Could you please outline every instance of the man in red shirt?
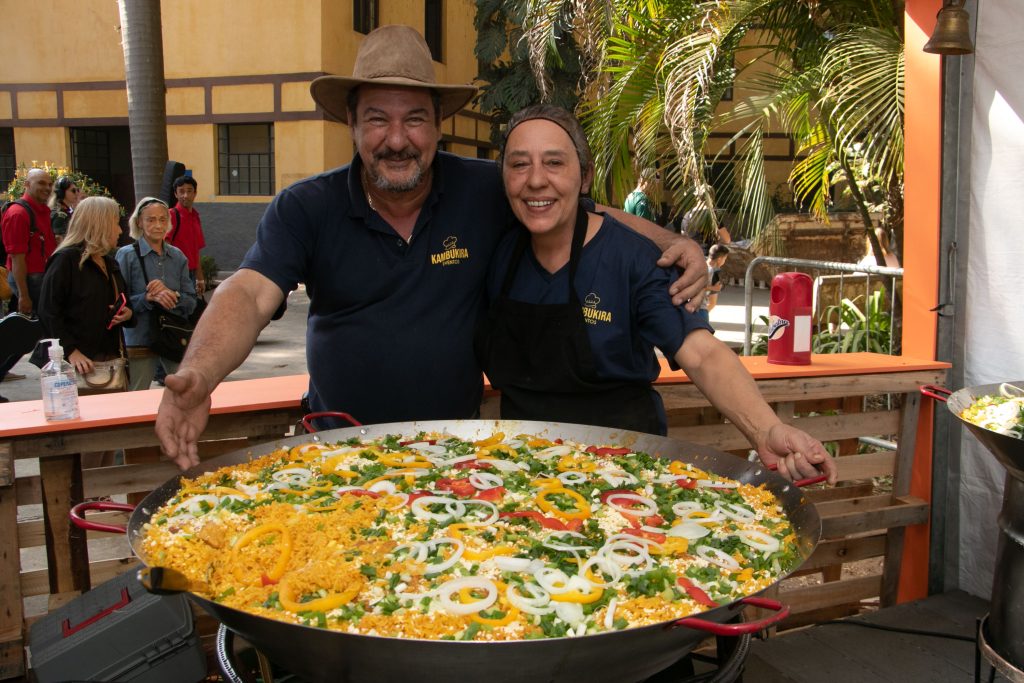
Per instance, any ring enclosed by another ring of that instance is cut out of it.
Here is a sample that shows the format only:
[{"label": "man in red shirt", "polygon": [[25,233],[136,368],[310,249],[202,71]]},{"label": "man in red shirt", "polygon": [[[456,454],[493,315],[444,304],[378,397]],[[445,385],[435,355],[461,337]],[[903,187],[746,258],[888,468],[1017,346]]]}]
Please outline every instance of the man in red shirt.
[{"label": "man in red shirt", "polygon": [[29,205],[33,215],[20,203],[13,204],[5,211],[0,226],[4,245],[8,254],[7,266],[9,273],[9,281],[18,299],[18,311],[27,315],[32,314],[39,295],[46,263],[57,246],[50,224],[50,210],[47,203],[53,188],[53,181],[49,173],[43,169],[33,168],[26,175],[25,192],[21,199]]},{"label": "man in red shirt", "polygon": [[[8,272],[8,281],[17,299],[17,311],[27,315],[34,315],[36,302],[40,300],[41,287],[46,264],[56,247],[56,241],[50,225],[50,210],[47,203],[53,188],[53,180],[47,171],[34,167],[27,173],[24,193],[19,202],[11,205],[4,211],[0,230],[4,246],[8,254],[6,265]],[[19,360],[20,356],[16,355],[0,359],[0,382]],[[0,396],[0,402],[7,401]]]},{"label": "man in red shirt", "polygon": [[200,250],[206,246],[199,214],[193,207],[197,190],[197,182],[190,176],[181,176],[174,181],[173,188],[177,203],[171,210],[171,230],[167,240],[184,253],[188,261],[188,268],[198,296],[203,296],[205,289],[205,281],[200,264]]}]

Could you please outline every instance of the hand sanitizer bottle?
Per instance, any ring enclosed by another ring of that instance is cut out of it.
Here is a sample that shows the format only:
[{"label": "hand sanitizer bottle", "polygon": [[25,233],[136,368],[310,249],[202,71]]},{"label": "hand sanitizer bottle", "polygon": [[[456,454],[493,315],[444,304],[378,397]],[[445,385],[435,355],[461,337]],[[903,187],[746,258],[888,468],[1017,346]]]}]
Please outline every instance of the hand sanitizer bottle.
[{"label": "hand sanitizer bottle", "polygon": [[48,339],[51,343],[48,352],[50,361],[40,371],[43,409],[45,419],[51,421],[75,419],[79,417],[78,391],[74,367],[64,359],[64,354],[58,339]]}]

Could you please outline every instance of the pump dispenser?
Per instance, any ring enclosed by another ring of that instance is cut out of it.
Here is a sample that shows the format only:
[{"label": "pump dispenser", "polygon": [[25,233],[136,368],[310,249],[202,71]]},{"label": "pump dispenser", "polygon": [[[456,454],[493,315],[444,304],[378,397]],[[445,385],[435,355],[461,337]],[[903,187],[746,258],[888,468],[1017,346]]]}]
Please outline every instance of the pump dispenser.
[{"label": "pump dispenser", "polygon": [[48,339],[50,346],[48,351],[49,361],[40,372],[43,409],[45,419],[51,421],[75,419],[79,417],[78,390],[74,367],[64,359],[64,353],[58,339]]}]

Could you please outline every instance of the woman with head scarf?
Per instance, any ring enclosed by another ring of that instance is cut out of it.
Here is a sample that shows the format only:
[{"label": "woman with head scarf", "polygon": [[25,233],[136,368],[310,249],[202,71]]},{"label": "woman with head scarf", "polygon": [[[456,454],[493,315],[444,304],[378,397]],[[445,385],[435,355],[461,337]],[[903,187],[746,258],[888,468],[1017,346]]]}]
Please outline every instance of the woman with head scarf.
[{"label": "woman with head scarf", "polygon": [[168,311],[187,319],[196,307],[196,293],[189,274],[185,255],[177,248],[165,242],[165,237],[170,227],[169,209],[166,203],[153,197],[146,197],[139,202],[129,221],[130,234],[136,243],[119,248],[116,257],[127,280],[129,300],[138,318],[138,324],[126,334],[132,390],[148,389],[154,378],[157,362],[162,363],[169,375],[177,370],[179,361],[159,356],[148,348],[153,343],[151,317],[162,311]]},{"label": "woman with head scarf", "polygon": [[507,196],[519,225],[498,247],[488,285],[491,310],[477,333],[477,356],[492,385],[501,390],[502,418],[571,422],[666,434],[665,409],[652,383],[661,371],[654,347],[685,371],[710,401],[744,434],[766,464],[775,466],[788,480],[817,475],[816,464],[835,482],[835,465],[821,443],[804,432],[782,422],[761,397],[751,376],[728,347],[714,338],[709,325],[671,302],[667,289],[672,274],[657,266],[658,248],[611,217],[589,212],[581,200],[589,191],[594,171],[591,153],[584,132],[573,114],[553,105],[535,105],[516,113],[508,123],[499,164]]}]

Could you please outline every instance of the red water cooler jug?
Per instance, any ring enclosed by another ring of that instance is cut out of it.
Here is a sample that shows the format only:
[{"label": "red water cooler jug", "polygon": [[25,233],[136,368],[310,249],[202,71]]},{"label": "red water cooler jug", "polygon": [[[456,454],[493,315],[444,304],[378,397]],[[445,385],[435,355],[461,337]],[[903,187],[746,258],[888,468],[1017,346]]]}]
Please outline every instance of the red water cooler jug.
[{"label": "red water cooler jug", "polygon": [[768,363],[794,365],[808,365],[811,361],[812,280],[807,274],[795,272],[784,272],[773,277],[770,294],[768,342]]}]

